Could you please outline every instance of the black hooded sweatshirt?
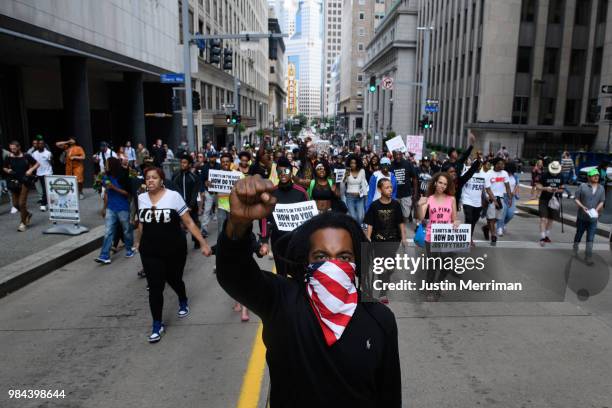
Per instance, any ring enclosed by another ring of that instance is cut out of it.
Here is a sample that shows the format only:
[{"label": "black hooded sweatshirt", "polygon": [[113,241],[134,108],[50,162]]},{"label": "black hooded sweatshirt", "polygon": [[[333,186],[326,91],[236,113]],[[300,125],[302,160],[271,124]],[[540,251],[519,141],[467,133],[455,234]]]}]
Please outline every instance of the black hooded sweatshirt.
[{"label": "black hooded sweatshirt", "polygon": [[394,314],[381,303],[359,303],[349,324],[340,339],[331,346],[327,345],[321,328],[307,297],[304,283],[297,279],[290,279],[261,270],[253,258],[248,233],[244,239],[232,240],[223,231],[220,235],[217,250],[217,278],[221,286],[230,296],[256,313],[263,320],[263,340],[267,349],[266,356],[271,382],[270,407],[315,407],[319,408],[332,407],[370,408],[374,407],[401,408],[401,379],[398,346],[398,335]]}]

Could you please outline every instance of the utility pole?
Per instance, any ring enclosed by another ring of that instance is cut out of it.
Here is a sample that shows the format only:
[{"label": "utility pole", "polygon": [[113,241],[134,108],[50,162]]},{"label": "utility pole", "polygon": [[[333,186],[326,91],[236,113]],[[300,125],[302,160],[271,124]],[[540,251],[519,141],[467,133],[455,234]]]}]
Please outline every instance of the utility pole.
[{"label": "utility pole", "polygon": [[[234,76],[234,107],[238,115],[240,115],[240,90],[241,84],[237,76]],[[239,151],[240,149],[240,142],[241,144],[240,135],[240,123],[237,123],[234,127],[234,144]]]},{"label": "utility pole", "polygon": [[422,78],[420,85],[421,87],[421,118],[426,114],[426,102],[428,98],[428,88],[429,74],[431,38],[431,31],[435,28],[430,26],[428,27],[417,27],[417,30],[423,31],[424,39],[423,61]]},{"label": "utility pole", "polygon": [[192,95],[190,58],[191,60],[190,50],[191,38],[189,30],[189,4],[188,0],[184,0],[181,2],[182,6],[182,21],[183,43],[184,74],[185,80],[184,84],[185,88],[186,115],[187,119],[187,140],[190,151],[196,151],[194,132]]}]

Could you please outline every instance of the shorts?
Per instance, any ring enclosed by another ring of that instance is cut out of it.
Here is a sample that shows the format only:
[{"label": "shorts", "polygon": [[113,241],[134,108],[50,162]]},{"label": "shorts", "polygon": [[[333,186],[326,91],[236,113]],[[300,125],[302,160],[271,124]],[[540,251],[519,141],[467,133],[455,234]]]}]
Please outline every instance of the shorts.
[{"label": "shorts", "polygon": [[412,197],[408,196],[409,197],[404,197],[399,199],[400,204],[402,212],[403,218],[409,218],[411,213],[412,207]]},{"label": "shorts", "polygon": [[496,208],[495,203],[489,203],[486,212],[486,216],[487,220],[499,220],[503,219],[504,215],[504,211],[503,206],[505,205],[503,199],[501,201],[502,205],[501,209]]},{"label": "shorts", "polygon": [[539,214],[540,218],[544,218],[549,219],[551,220],[556,218],[560,215],[558,210],[554,210],[549,207],[548,206],[548,200],[541,200],[540,198],[538,206]]}]

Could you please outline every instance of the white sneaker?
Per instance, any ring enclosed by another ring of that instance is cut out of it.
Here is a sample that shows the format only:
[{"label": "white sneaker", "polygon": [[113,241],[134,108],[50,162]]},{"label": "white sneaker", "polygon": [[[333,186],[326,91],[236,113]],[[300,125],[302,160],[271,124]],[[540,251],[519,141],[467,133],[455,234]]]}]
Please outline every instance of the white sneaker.
[{"label": "white sneaker", "polygon": [[24,223],[20,223],[17,230],[20,232],[25,232],[27,228],[25,224]]},{"label": "white sneaker", "polygon": [[18,211],[18,209],[14,207],[12,207],[10,213],[13,214],[17,213]]},{"label": "white sneaker", "polygon": [[499,237],[503,236],[504,232],[505,231],[501,228],[498,228],[497,231],[497,236]]},{"label": "white sneaker", "polygon": [[41,205],[40,207],[40,211],[45,212],[47,208],[45,207],[47,206]]}]

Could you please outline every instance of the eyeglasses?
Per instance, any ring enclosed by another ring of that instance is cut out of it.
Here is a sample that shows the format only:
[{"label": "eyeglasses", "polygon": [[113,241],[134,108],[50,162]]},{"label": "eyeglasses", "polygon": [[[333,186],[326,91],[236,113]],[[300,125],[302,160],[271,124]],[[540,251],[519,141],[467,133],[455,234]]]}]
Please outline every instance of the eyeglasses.
[{"label": "eyeglasses", "polygon": [[282,174],[289,175],[291,174],[291,169],[287,168],[277,168],[277,174],[280,175]]}]

